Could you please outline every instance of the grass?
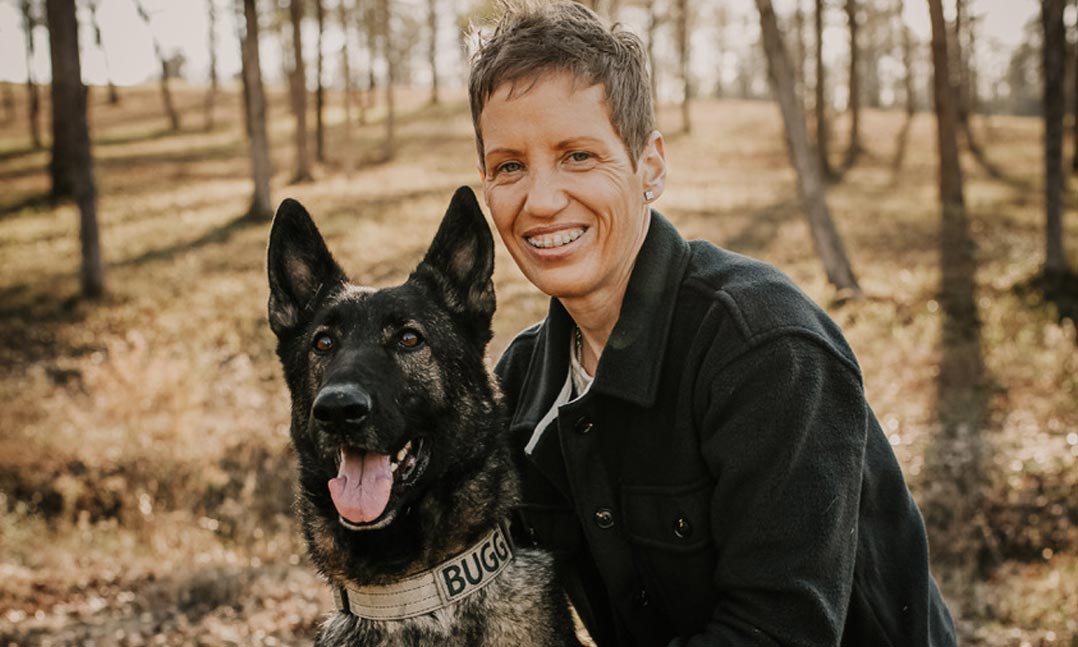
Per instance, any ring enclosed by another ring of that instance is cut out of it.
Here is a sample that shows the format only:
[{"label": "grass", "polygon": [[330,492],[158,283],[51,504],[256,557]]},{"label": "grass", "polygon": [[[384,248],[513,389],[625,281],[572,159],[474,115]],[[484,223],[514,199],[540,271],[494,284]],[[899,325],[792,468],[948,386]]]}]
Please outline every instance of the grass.
[{"label": "grass", "polygon": [[[241,221],[251,191],[236,94],[219,97],[216,129],[202,131],[200,90],[181,87],[176,96],[185,112],[184,130],[170,134],[154,87],[124,90],[119,108],[92,92],[92,122],[108,295],[100,304],[78,299],[78,218],[73,206],[48,202],[47,152],[31,150],[21,103],[17,122],[0,125],[0,479],[0,645],[287,644],[308,640],[332,601],[308,564],[291,513],[292,459],[287,441],[288,401],[265,318],[264,255],[269,223]],[[1043,226],[1039,122],[999,116],[979,125],[992,160],[1005,160],[1006,181],[993,179],[966,158],[968,213],[977,266],[969,281],[978,317],[953,336],[952,316],[941,297],[934,121],[920,113],[910,125],[901,168],[893,165],[904,116],[869,110],[863,119],[867,151],[828,198],[867,297],[836,306],[799,210],[774,105],[709,99],[694,105],[695,134],[668,137],[669,185],[658,206],[686,234],[765,259],[786,271],[841,324],[864,369],[866,390],[929,524],[935,572],[956,617],[964,646],[1078,645],[1078,502],[1078,337],[1066,285],[1048,296],[1032,280],[1040,264]],[[456,185],[477,184],[470,124],[463,96],[438,109],[423,107],[421,93],[403,93],[398,155],[379,163],[381,124],[353,127],[353,144],[346,147],[340,96],[331,95],[327,158],[312,183],[290,186],[292,150],[285,95],[274,91],[270,111],[275,170],[274,199],[297,197],[313,213],[336,255],[357,282],[385,286],[403,280],[422,254]],[[495,276],[499,305],[490,357],[497,357],[516,331],[544,316],[546,304],[499,249]],[[1066,214],[1066,238],[1072,266],[1078,266],[1078,218]],[[673,109],[659,121],[676,127]]]}]

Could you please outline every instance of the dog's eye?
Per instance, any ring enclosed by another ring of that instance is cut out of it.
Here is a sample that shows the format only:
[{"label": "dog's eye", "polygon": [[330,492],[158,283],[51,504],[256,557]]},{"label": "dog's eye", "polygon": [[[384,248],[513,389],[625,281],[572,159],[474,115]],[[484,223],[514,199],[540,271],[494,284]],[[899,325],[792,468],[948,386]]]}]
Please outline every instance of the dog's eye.
[{"label": "dog's eye", "polygon": [[329,334],[319,334],[315,339],[312,345],[316,352],[325,353],[331,350],[335,347],[335,341]]},{"label": "dog's eye", "polygon": [[407,329],[399,333],[397,342],[399,346],[408,349],[414,349],[420,346],[423,342],[423,338],[415,330]]}]

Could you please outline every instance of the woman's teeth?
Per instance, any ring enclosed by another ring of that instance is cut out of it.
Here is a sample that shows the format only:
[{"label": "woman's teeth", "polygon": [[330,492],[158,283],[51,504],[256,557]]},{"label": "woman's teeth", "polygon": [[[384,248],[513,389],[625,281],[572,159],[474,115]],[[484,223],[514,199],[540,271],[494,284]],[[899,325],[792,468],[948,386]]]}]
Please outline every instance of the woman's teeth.
[{"label": "woman's teeth", "polygon": [[538,236],[528,237],[525,240],[532,246],[538,248],[546,248],[559,247],[572,242],[579,238],[585,232],[584,228],[576,228],[578,229],[566,230]]}]

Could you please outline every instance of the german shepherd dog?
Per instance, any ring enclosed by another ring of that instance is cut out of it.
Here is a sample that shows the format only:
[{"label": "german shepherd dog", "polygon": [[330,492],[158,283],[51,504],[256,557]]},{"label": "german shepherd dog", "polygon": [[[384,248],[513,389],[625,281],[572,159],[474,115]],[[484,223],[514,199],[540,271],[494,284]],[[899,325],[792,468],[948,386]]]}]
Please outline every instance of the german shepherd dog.
[{"label": "german shepherd dog", "polygon": [[496,304],[492,279],[494,252],[493,238],[471,189],[458,188],[426,256],[402,285],[378,290],[349,283],[305,209],[295,200],[284,200],[273,221],[268,250],[269,318],[292,401],[291,438],[298,457],[297,507],[311,559],[335,592],[339,611],[322,624],[316,646],[447,646],[506,645],[512,647],[578,645],[564,594],[555,583],[551,558],[541,551],[513,547],[504,523],[518,497],[518,483],[504,432],[507,420],[500,394],[483,360]]}]

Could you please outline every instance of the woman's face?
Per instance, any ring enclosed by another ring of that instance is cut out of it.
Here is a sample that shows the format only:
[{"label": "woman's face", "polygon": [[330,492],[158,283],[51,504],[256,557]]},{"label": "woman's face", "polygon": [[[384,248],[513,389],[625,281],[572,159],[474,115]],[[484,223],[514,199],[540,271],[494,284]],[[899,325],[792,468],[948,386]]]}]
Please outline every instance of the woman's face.
[{"label": "woman's face", "polygon": [[516,85],[527,89],[509,97],[510,83],[497,89],[483,108],[479,122],[484,144],[483,179],[485,200],[504,244],[526,277],[545,294],[562,299],[613,297],[619,304],[650,221],[645,191],[651,190],[656,198],[662,191],[665,172],[661,134],[654,132],[635,170],[625,145],[611,124],[603,86],[574,87],[574,78],[569,73],[549,73],[538,77],[530,87],[527,80]]}]

